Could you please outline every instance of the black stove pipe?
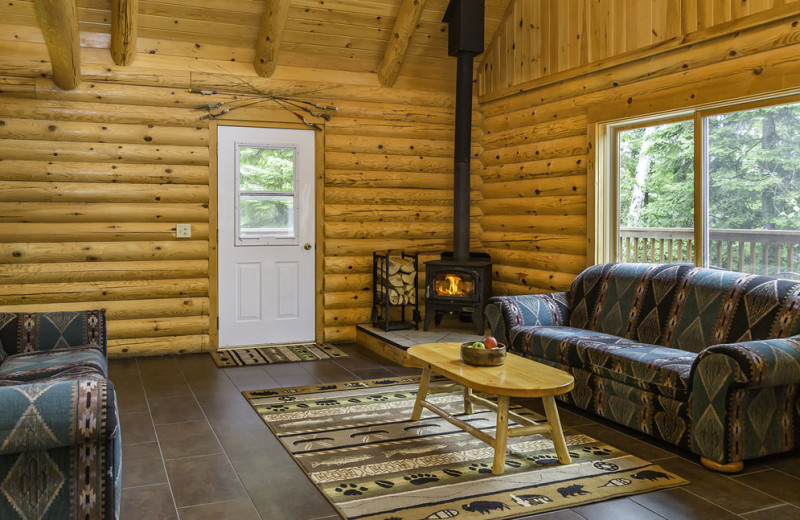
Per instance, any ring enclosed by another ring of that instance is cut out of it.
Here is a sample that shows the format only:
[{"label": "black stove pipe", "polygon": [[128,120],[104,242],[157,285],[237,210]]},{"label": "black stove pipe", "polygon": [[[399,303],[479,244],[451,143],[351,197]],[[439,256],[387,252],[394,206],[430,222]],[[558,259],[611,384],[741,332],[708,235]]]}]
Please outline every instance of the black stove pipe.
[{"label": "black stove pipe", "polygon": [[457,57],[454,157],[454,230],[453,259],[460,262],[467,262],[470,258],[469,246],[470,216],[470,173],[473,58],[484,51],[484,0],[450,0],[442,22],[448,23],[448,55]]},{"label": "black stove pipe", "polygon": [[472,92],[472,77],[474,52],[468,51],[458,51],[455,120],[454,167],[454,260],[464,262],[469,261],[470,209],[470,162],[471,140]]}]

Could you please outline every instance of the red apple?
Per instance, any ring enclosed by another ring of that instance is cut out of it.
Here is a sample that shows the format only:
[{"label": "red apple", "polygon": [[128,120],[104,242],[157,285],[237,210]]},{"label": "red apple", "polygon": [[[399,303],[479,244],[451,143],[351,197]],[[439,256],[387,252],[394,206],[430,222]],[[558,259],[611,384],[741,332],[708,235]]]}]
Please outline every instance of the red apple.
[{"label": "red apple", "polygon": [[487,349],[491,349],[497,347],[498,343],[496,339],[490,335],[482,340],[484,344]]}]

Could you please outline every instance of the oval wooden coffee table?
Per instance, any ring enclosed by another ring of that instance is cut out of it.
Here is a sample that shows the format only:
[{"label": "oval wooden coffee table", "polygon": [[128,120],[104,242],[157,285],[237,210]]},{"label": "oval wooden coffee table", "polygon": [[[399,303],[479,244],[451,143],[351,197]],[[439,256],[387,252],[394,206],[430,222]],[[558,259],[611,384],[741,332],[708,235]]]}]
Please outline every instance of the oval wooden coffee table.
[{"label": "oval wooden coffee table", "polygon": [[[466,365],[460,359],[460,343],[429,343],[409,347],[407,354],[423,363],[423,371],[415,404],[412,414],[412,420],[420,420],[423,407],[435,413],[493,447],[494,453],[492,473],[498,475],[503,474],[508,437],[524,436],[542,433],[551,436],[560,463],[568,465],[571,461],[566,445],[554,397],[569,391],[574,387],[574,378],[564,371],[509,353],[504,365],[493,367],[481,367]],[[463,386],[464,406],[465,414],[473,414],[473,404],[494,410],[497,414],[497,423],[494,437],[459,419],[426,399],[428,394],[452,391],[452,386],[440,389],[429,387],[432,370]],[[538,423],[509,410],[510,397],[529,398],[542,398],[548,422]],[[497,404],[473,394],[473,390],[498,396]],[[509,415],[522,426],[508,428]]]}]

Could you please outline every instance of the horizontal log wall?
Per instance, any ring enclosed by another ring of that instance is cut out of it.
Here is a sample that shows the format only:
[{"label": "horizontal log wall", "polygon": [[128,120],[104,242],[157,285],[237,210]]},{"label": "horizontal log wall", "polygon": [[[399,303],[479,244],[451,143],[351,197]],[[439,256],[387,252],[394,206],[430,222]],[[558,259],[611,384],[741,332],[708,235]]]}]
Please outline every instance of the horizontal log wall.
[{"label": "horizontal log wall", "polygon": [[560,81],[535,80],[510,89],[481,96],[483,164],[481,244],[493,257],[493,294],[519,294],[567,290],[574,276],[586,267],[593,234],[592,213],[595,151],[590,133],[594,123],[631,118],[749,98],[800,90],[800,14],[789,8],[778,15],[743,19],[740,24],[706,31],[698,43],[617,62],[606,70],[563,75]]},{"label": "horizontal log wall", "polygon": [[[49,74],[46,49],[23,27],[21,41],[0,37],[0,310],[107,309],[110,355],[145,355],[205,351],[210,349],[209,268],[209,129],[194,106],[231,99],[247,90],[238,77],[280,94],[321,89],[308,99],[340,108],[325,125],[324,226],[323,295],[324,340],[336,342],[355,340],[355,325],[371,319],[371,252],[389,249],[421,252],[422,262],[452,248],[452,156],[454,81],[421,80],[415,88],[379,88],[375,74],[314,70],[279,65],[274,79],[257,79],[240,64],[206,59],[169,59],[140,53],[131,68],[113,66],[106,50],[84,48],[84,82],[73,91],[61,91],[42,75]],[[273,122],[298,122],[295,116],[269,102],[234,111],[219,120]],[[480,250],[480,171],[475,166],[472,182],[473,250]],[[188,87],[224,90],[231,94],[202,97],[185,92]],[[192,224],[192,238],[177,239],[176,223]],[[476,110],[474,141],[480,140],[480,115]],[[402,75],[397,85],[409,85],[408,76]]]},{"label": "horizontal log wall", "polygon": [[[25,311],[106,308],[110,355],[141,355],[209,350],[208,165],[208,128],[186,101],[183,106],[166,106],[164,88],[135,87],[153,100],[133,106],[118,98],[114,104],[105,99],[82,100],[81,90],[61,93],[48,79],[31,79],[24,90],[18,83],[14,90],[0,94],[0,300],[3,309]],[[192,224],[192,238],[177,239],[174,232],[176,223]],[[5,76],[4,84],[13,82],[13,76]],[[97,87],[100,92],[112,86]]]},{"label": "horizontal log wall", "polygon": [[754,14],[763,14],[773,10],[797,9],[797,0],[512,0],[490,46],[482,58],[479,70],[478,87],[481,95],[539,78],[543,78],[659,44],[679,43],[683,36],[701,30],[724,26]]}]

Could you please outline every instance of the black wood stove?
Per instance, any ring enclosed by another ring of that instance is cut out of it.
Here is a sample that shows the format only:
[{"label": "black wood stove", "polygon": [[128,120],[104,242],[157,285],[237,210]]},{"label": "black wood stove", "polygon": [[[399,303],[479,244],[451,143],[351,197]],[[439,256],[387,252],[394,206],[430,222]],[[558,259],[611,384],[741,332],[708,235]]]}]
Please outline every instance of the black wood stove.
[{"label": "black wood stove", "polygon": [[471,320],[479,335],[484,333],[484,322],[483,313],[487,300],[491,293],[491,260],[489,254],[472,252],[468,261],[455,260],[452,253],[444,252],[440,260],[426,262],[426,307],[424,325],[424,330],[428,329],[431,321],[438,326],[445,314],[454,315],[462,319]]},{"label": "black wood stove", "polygon": [[448,23],[448,55],[457,57],[454,157],[454,251],[442,253],[440,260],[426,262],[426,309],[423,329],[427,330],[431,320],[438,326],[443,315],[448,314],[472,320],[479,334],[483,334],[484,326],[483,312],[491,292],[491,258],[487,253],[469,252],[470,184],[470,165],[473,61],[475,55],[482,53],[484,48],[484,0],[450,0],[442,22]]}]

